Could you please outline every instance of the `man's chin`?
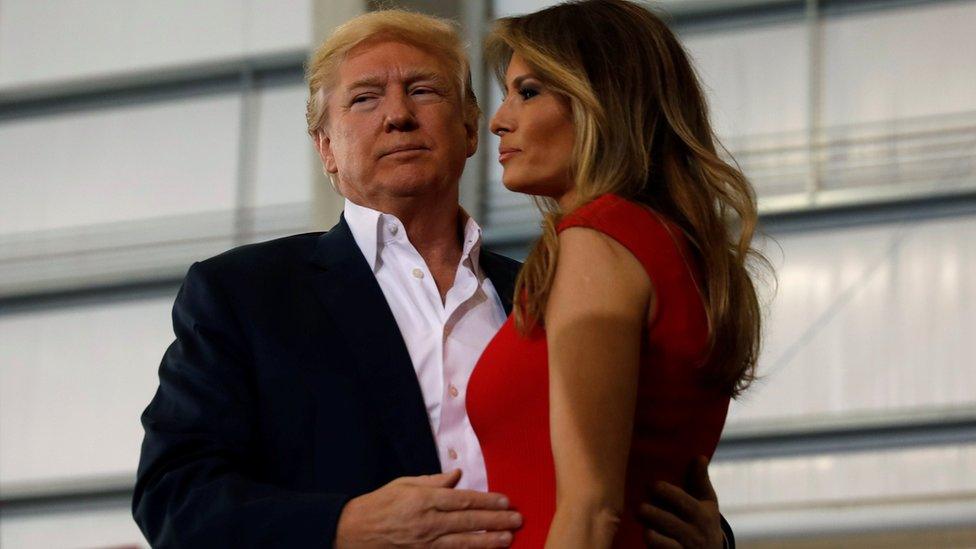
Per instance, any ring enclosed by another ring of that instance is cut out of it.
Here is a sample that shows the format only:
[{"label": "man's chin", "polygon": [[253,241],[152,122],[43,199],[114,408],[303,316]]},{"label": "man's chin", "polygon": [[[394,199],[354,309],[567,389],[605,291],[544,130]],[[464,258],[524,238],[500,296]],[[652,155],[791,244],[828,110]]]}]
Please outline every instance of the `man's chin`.
[{"label": "man's chin", "polygon": [[443,193],[447,185],[445,183],[446,179],[442,174],[418,173],[408,170],[404,170],[399,173],[394,173],[384,177],[381,186],[388,195],[403,197],[412,197]]}]

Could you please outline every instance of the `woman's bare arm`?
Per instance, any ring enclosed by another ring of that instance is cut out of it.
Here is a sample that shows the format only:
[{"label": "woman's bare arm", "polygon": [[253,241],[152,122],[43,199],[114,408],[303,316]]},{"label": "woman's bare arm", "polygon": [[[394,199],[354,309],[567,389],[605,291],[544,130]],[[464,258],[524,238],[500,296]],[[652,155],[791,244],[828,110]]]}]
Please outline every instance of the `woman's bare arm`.
[{"label": "woman's bare arm", "polygon": [[557,507],[546,544],[550,548],[610,548],[623,510],[627,459],[630,448],[636,399],[641,340],[652,295],[650,280],[638,260],[619,243],[600,232],[580,227],[565,230],[560,235],[558,264],[545,318],[549,358],[551,440],[556,473]]}]

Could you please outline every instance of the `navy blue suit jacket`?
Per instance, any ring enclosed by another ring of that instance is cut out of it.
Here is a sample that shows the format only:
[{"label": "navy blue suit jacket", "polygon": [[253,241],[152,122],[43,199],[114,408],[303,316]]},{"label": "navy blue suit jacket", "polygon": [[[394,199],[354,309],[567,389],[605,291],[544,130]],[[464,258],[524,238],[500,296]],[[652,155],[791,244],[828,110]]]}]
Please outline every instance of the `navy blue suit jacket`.
[{"label": "navy blue suit jacket", "polygon": [[[339,514],[348,499],[374,490],[397,477],[438,473],[440,466],[421,390],[407,350],[389,306],[343,218],[330,232],[299,235],[239,248],[191,266],[172,309],[176,339],[162,358],[159,389],[142,416],[145,433],[133,502],[133,515],[153,547],[330,546]],[[509,311],[518,262],[482,249],[479,263]]]}]

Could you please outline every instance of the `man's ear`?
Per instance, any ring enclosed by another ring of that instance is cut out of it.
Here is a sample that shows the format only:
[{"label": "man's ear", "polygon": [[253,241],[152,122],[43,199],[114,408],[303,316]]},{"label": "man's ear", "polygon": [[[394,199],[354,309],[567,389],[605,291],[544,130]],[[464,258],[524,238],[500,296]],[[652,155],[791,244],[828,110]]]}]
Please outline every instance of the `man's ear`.
[{"label": "man's ear", "polygon": [[332,150],[330,138],[324,129],[321,129],[316,132],[314,143],[316,149],[320,157],[324,170],[329,173],[334,174],[338,172],[334,154]]},{"label": "man's ear", "polygon": [[466,142],[466,156],[469,158],[474,155],[477,150],[479,142],[479,134],[478,130],[479,126],[477,117],[471,117],[465,122]]}]

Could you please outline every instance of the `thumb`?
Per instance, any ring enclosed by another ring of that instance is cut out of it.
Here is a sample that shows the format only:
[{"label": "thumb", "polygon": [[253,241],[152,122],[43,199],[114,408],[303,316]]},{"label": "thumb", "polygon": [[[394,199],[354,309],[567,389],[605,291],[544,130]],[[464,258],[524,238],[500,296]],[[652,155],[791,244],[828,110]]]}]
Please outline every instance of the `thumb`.
[{"label": "thumb", "polygon": [[708,459],[704,456],[698,456],[690,466],[687,481],[687,485],[689,493],[699,500],[707,500],[717,502],[717,496],[711,483],[708,472]]},{"label": "thumb", "polygon": [[415,484],[426,486],[448,488],[452,488],[456,486],[462,475],[461,469],[453,469],[453,470],[436,474],[414,477]]}]

